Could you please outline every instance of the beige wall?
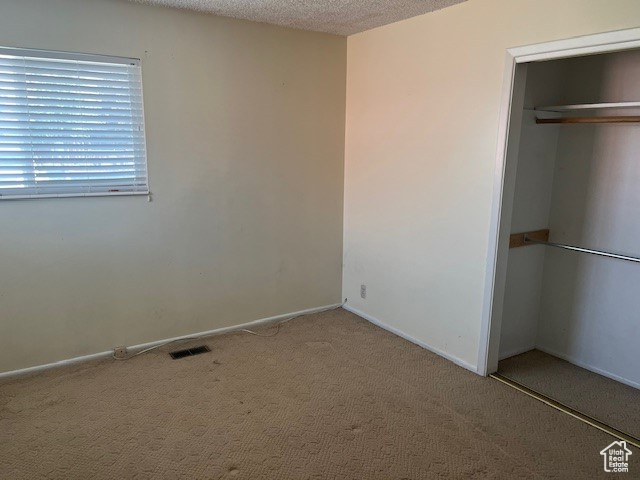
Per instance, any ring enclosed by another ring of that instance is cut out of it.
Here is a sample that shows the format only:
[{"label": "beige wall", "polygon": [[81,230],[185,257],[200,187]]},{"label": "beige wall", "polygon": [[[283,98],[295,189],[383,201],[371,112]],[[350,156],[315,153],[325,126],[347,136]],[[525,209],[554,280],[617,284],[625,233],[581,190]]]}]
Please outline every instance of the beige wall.
[{"label": "beige wall", "polygon": [[1,201],[0,207],[0,372],[107,350],[117,345],[130,345],[221,327],[340,301],[341,285],[346,42],[344,38],[113,0],[2,0],[0,7],[0,45],[65,50],[142,58],[150,183],[154,202],[144,197],[86,198]]},{"label": "beige wall", "polygon": [[[349,298],[349,305],[423,342],[472,369],[477,367],[500,101],[506,48],[610,30],[640,26],[640,2],[634,0],[472,0],[449,8],[349,37],[348,42],[347,104],[345,171],[345,245],[343,295]],[[367,300],[359,299],[360,284],[368,284]]]}]

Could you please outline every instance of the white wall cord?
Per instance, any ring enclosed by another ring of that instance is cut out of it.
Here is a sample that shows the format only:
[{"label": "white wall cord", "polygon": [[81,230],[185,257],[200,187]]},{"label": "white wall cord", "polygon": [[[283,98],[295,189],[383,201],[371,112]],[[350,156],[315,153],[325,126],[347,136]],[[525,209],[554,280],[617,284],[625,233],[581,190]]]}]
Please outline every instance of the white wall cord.
[{"label": "white wall cord", "polygon": [[248,329],[241,329],[237,331],[248,333],[256,336],[263,337],[272,337],[278,334],[281,326],[285,323],[297,318],[310,315],[314,315],[316,314],[334,310],[341,308],[345,305],[346,301],[337,306],[315,312],[297,315],[283,320],[276,324],[276,331],[271,334],[260,334]]},{"label": "white wall cord", "polygon": [[[302,317],[339,309],[343,307],[346,303],[346,298],[344,302],[337,306],[314,312],[301,314],[281,320],[275,324],[276,328],[275,332],[270,334],[261,334],[248,329],[240,329],[235,332],[242,332],[263,338],[276,336],[279,332],[282,325],[294,319]],[[143,354],[174,343],[186,341],[195,340],[211,337],[216,335],[203,335],[199,336],[185,337],[169,341],[144,349],[133,354],[123,357],[117,357],[114,350],[112,357],[116,360],[128,360]]]}]

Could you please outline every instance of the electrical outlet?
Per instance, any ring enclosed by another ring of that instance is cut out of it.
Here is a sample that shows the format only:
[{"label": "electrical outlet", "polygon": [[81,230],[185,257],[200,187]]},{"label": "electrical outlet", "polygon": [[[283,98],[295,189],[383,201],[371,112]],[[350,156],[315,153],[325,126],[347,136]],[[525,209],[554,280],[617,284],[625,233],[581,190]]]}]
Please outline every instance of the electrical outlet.
[{"label": "electrical outlet", "polygon": [[114,347],[114,357],[117,358],[124,358],[127,356],[128,352],[126,347],[124,346]]},{"label": "electrical outlet", "polygon": [[367,293],[367,286],[363,284],[360,288],[360,295],[362,299],[366,299]]}]

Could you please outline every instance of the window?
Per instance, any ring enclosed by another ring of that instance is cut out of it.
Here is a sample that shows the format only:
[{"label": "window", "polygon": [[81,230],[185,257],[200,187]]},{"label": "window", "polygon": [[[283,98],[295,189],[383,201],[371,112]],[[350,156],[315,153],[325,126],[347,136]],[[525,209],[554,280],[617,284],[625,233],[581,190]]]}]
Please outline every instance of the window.
[{"label": "window", "polygon": [[0,199],[137,194],[148,194],[141,72],[139,60],[69,53],[0,48]]}]

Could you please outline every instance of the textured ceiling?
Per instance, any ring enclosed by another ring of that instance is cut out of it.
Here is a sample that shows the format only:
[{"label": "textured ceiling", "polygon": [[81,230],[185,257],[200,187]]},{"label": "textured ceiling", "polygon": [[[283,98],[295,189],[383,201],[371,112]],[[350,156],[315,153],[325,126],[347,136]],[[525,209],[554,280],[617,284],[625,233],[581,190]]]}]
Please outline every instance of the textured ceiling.
[{"label": "textured ceiling", "polygon": [[348,35],[422,14],[460,3],[467,0],[131,0],[142,3],[197,10],[223,16],[237,18],[307,30],[318,31],[342,35]]}]

